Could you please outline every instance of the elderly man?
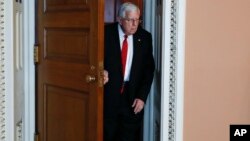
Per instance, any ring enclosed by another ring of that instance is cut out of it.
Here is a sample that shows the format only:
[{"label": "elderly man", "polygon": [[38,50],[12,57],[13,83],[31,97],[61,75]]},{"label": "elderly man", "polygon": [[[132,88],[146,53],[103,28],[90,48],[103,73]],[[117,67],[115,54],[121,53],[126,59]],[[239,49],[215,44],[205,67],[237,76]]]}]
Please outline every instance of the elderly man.
[{"label": "elderly man", "polygon": [[105,82],[104,91],[104,141],[136,141],[136,136],[138,136],[142,123],[144,105],[151,87],[155,67],[152,52],[152,39],[151,34],[140,27],[140,11],[137,6],[129,2],[122,4],[119,10],[117,19],[119,19],[117,23],[110,24],[105,26],[105,38],[104,61],[104,67],[105,71],[104,76],[104,84]]}]

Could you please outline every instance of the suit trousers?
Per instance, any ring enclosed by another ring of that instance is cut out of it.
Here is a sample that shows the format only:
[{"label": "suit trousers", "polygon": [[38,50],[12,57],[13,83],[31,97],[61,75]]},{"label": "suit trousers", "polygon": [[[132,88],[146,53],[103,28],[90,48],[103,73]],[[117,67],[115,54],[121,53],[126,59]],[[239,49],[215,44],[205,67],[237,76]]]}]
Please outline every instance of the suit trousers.
[{"label": "suit trousers", "polygon": [[141,130],[143,120],[143,112],[141,112],[137,114],[134,113],[134,108],[129,104],[128,99],[128,89],[127,89],[129,84],[127,82],[124,87],[124,90],[122,94],[118,94],[120,95],[120,100],[119,102],[120,104],[118,108],[119,108],[117,113],[116,116],[105,118],[104,119],[104,141],[138,141],[140,140]]}]

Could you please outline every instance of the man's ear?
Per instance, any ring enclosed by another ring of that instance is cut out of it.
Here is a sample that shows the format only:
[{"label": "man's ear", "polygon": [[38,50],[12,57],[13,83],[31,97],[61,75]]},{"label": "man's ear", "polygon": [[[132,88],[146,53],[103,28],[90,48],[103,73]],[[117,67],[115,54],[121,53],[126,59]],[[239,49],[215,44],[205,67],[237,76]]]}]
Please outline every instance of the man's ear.
[{"label": "man's ear", "polygon": [[122,21],[121,17],[117,17],[117,20],[120,25],[122,25],[122,22],[121,19]]}]

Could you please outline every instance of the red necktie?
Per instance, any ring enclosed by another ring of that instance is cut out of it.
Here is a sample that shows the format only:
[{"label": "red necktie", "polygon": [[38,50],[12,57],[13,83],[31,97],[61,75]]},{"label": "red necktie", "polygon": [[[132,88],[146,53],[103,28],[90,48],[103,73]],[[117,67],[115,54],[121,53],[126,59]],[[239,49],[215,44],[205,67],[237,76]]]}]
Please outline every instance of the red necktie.
[{"label": "red necktie", "polygon": [[[125,75],[126,62],[127,56],[128,45],[127,38],[129,36],[125,35],[124,36],[124,40],[122,46],[121,57],[122,63],[122,67],[123,79]],[[123,93],[124,88],[124,84],[123,84],[121,89],[121,93]]]},{"label": "red necktie", "polygon": [[121,56],[122,62],[122,66],[123,78],[125,74],[126,63],[127,55],[128,46],[127,37],[129,36],[125,35],[124,36],[124,40],[122,46]]}]

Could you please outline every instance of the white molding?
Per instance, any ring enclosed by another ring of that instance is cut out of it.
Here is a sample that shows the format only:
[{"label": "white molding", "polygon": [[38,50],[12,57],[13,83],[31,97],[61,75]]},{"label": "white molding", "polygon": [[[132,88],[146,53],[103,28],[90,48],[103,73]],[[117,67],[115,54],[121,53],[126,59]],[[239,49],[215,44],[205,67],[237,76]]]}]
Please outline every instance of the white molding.
[{"label": "white molding", "polygon": [[161,91],[162,95],[161,100],[162,98],[161,105],[161,141],[183,141],[183,117],[184,109],[183,111],[184,99],[184,73],[185,51],[185,14],[186,0],[167,0],[163,2],[163,31],[162,54],[162,89]]},{"label": "white molding", "polygon": [[161,126],[160,141],[168,141],[169,129],[169,124],[168,120],[169,114],[169,87],[170,71],[169,72],[170,65],[170,61],[169,63],[170,57],[170,53],[169,49],[170,41],[170,13],[171,7],[170,9],[171,4],[171,0],[163,0],[163,24],[162,30],[163,28],[162,41],[162,70],[161,89]]},{"label": "white molding", "polygon": [[34,140],[35,126],[35,68],[33,60],[33,48],[35,41],[35,0],[25,0],[27,1],[23,1],[24,7],[24,32],[24,44],[24,72],[25,78],[24,76],[25,86],[24,84],[25,89],[24,102],[25,100],[24,107],[24,119],[23,123],[24,129],[24,136],[23,140],[26,141],[32,141]]},{"label": "white molding", "polygon": [[23,141],[23,127],[22,120],[21,120],[17,123],[16,124],[16,141]]},{"label": "white molding", "polygon": [[6,138],[6,133],[5,135],[6,129],[6,97],[5,72],[5,54],[5,33],[4,28],[5,22],[5,7],[4,7],[5,5],[3,0],[0,0],[0,134],[0,141],[4,141]]},{"label": "white molding", "polygon": [[15,126],[14,123],[14,65],[13,58],[14,54],[13,47],[13,43],[12,39],[14,38],[13,33],[14,26],[13,19],[13,1],[11,0],[12,1],[5,2],[5,25],[4,29],[5,35],[5,64],[9,64],[7,65],[5,65],[5,74],[6,94],[6,139],[4,140],[9,141],[14,141]]},{"label": "white molding", "polygon": [[177,57],[177,95],[177,104],[176,111],[177,109],[176,116],[176,141],[183,141],[183,137],[184,111],[184,81],[185,61],[185,29],[186,17],[185,19],[186,13],[186,0],[179,0],[178,5],[178,11],[177,24],[178,28],[177,37],[178,38],[177,45],[178,50]]}]

